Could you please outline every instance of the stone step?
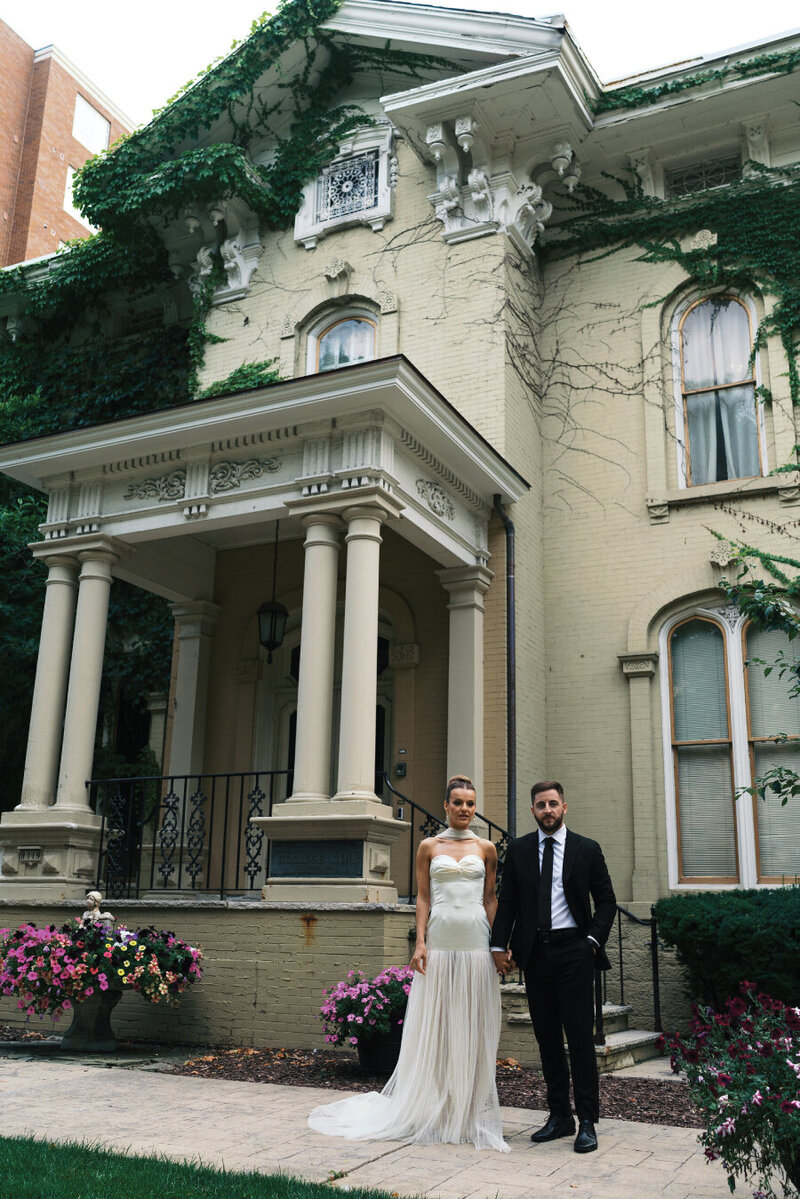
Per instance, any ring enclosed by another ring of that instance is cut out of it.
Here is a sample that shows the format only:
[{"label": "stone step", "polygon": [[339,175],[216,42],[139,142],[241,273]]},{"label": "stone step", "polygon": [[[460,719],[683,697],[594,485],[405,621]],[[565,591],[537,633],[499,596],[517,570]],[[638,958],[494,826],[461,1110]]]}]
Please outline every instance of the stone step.
[{"label": "stone step", "polygon": [[657,1043],[661,1037],[659,1033],[642,1030],[627,1030],[606,1035],[606,1044],[595,1047],[599,1073],[609,1073],[630,1067],[640,1062],[661,1056],[661,1050]]},{"label": "stone step", "polygon": [[[502,1005],[505,1021],[510,1024],[530,1024],[530,1020],[524,986],[517,984],[504,984],[501,988]],[[605,1004],[603,1008],[604,1033],[607,1035],[627,1031],[629,1016],[633,1008],[627,1005]]]}]

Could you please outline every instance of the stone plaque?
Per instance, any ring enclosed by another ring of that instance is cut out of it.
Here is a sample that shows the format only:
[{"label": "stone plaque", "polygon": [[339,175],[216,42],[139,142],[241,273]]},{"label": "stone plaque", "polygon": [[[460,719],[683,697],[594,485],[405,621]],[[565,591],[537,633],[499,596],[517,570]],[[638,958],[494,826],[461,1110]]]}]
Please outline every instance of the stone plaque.
[{"label": "stone plaque", "polygon": [[348,840],[320,842],[289,840],[272,843],[271,850],[270,876],[276,878],[360,878],[363,873],[363,842],[359,840]]}]

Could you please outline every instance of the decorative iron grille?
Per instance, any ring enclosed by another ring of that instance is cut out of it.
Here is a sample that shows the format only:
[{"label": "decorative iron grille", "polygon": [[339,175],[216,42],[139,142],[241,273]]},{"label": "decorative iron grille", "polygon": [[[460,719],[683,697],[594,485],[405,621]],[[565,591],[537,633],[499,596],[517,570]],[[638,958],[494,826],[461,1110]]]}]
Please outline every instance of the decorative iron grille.
[{"label": "decorative iron grille", "polygon": [[378,202],[379,157],[376,150],[334,163],[324,169],[317,184],[317,206],[316,219],[319,224],[376,207]]}]

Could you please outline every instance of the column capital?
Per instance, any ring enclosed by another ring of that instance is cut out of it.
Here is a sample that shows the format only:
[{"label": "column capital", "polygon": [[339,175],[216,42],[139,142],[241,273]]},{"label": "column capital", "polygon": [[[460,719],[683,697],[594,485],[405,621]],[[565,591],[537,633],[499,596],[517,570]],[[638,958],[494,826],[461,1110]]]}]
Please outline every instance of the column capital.
[{"label": "column capital", "polygon": [[630,679],[635,678],[651,678],[655,673],[659,657],[657,652],[643,651],[639,653],[627,653],[617,655],[623,674]]},{"label": "column capital", "polygon": [[30,543],[29,546],[34,558],[46,560],[53,556],[60,558],[68,557],[80,562],[93,559],[103,561],[115,562],[130,555],[133,550],[127,543],[105,534],[92,534],[83,536],[76,536],[60,539],[57,544],[52,541]]},{"label": "column capital", "polygon": [[390,492],[380,486],[364,486],[343,489],[334,493],[299,498],[286,501],[286,506],[290,513],[301,519],[307,515],[316,518],[324,516],[339,516],[347,520],[347,512],[355,508],[364,509],[358,514],[366,516],[375,516],[379,513],[384,514],[378,518],[385,521],[399,517],[405,506]]},{"label": "column capital", "polygon": [[212,634],[217,620],[221,610],[220,606],[205,600],[174,602],[169,605],[175,622],[181,627],[178,634],[179,638],[189,638]]},{"label": "column capital", "polygon": [[46,550],[42,547],[37,546],[33,551],[33,557],[37,560],[43,562],[49,570],[60,567],[69,570],[74,571],[77,578],[77,570],[79,566],[79,560],[75,554],[57,551],[53,549],[52,543],[48,543]]},{"label": "column capital", "polygon": [[486,593],[494,577],[494,572],[479,563],[457,567],[444,569],[436,572],[444,589],[452,595],[458,592],[475,591],[481,596]]}]

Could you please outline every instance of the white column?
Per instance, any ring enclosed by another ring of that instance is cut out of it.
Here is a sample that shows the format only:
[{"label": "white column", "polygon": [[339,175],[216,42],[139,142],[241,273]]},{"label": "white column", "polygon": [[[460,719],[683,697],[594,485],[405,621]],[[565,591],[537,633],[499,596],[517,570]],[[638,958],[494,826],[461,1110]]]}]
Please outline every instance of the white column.
[{"label": "white column", "polygon": [[341,521],[336,515],[311,515],[301,518],[306,530],[302,617],[298,688],[296,743],[292,801],[307,801],[329,799],[337,587],[337,570]]},{"label": "white column", "polygon": [[91,776],[99,701],[110,589],[112,581],[112,565],[119,557],[109,548],[94,548],[77,552],[81,566],[63,734],[63,743],[55,808],[85,813],[89,812],[89,797],[85,783]]},{"label": "white column", "polygon": [[483,795],[484,755],[484,596],[494,575],[484,566],[474,565],[454,568],[437,572],[443,586],[450,594],[448,705],[447,776],[462,772],[473,779],[479,797]]},{"label": "white column", "polygon": [[375,505],[346,509],[342,515],[347,524],[347,568],[341,689],[341,707],[337,791],[335,799],[376,799],[374,787],[375,757],[375,713],[377,693],[377,648],[380,550],[381,540],[380,529],[389,514]]},{"label": "white column", "polygon": [[199,774],[203,768],[203,761],[209,673],[214,628],[220,608],[207,600],[172,604],[171,609],[176,622],[178,642],[178,660],[170,751],[169,775]]},{"label": "white column", "polygon": [[36,554],[44,559],[49,569],[47,581],[29,730],[21,800],[16,810],[45,809],[53,803],[57,781],[77,590],[78,559],[72,556]]}]

